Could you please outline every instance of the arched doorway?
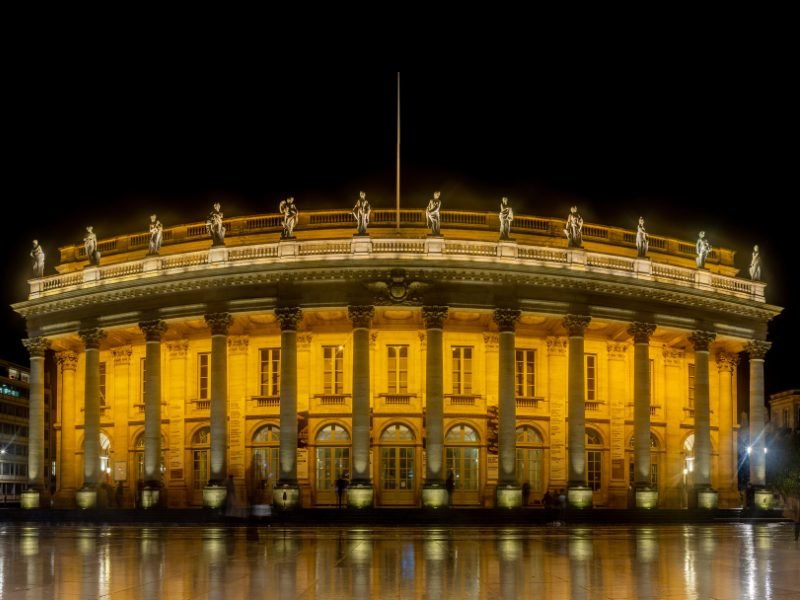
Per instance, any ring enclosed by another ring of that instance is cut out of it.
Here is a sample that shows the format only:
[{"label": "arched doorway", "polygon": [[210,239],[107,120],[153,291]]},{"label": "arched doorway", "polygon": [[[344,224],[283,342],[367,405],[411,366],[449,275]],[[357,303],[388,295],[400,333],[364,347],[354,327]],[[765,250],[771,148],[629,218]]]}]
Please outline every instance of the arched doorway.
[{"label": "arched doorway", "polygon": [[452,500],[452,505],[480,505],[480,453],[479,436],[475,428],[463,423],[455,425],[449,429],[445,437],[445,455],[446,461],[445,478],[451,470],[454,475],[456,484]]},{"label": "arched doorway", "polygon": [[315,439],[316,486],[315,503],[319,505],[336,505],[337,501],[335,487],[335,481],[340,475],[349,481],[351,469],[350,435],[341,425],[333,423],[323,426],[317,433]]},{"label": "arched doorway", "polygon": [[191,439],[192,475],[192,503],[195,505],[202,505],[203,499],[202,495],[203,489],[208,483],[210,476],[209,454],[210,450],[210,427],[204,426],[195,431]]},{"label": "arched doorway", "polygon": [[272,490],[277,478],[279,470],[279,459],[280,429],[278,425],[268,424],[259,428],[254,434],[252,442],[251,467],[250,493],[254,503],[272,503]]},{"label": "arched doorway", "polygon": [[386,427],[380,435],[380,473],[379,482],[380,504],[390,506],[407,506],[416,504],[416,489],[417,471],[415,465],[415,437],[413,431],[406,425],[399,423],[394,423]]},{"label": "arched doorway", "polygon": [[593,491],[593,502],[595,505],[604,503],[604,484],[605,471],[604,458],[605,450],[601,434],[595,429],[588,427],[585,430],[586,479],[587,477],[587,484]]},{"label": "arched doorway", "polygon": [[531,426],[525,425],[516,428],[516,478],[520,485],[529,484],[531,498],[539,499],[545,492],[544,463],[544,441],[538,430]]},{"label": "arched doorway", "polygon": [[[659,483],[659,445],[657,437],[650,431],[650,442],[649,446],[650,452],[650,486],[657,490]],[[630,438],[627,450],[629,470],[628,471],[628,483],[629,487],[635,485],[635,454],[634,450],[635,442],[635,437],[633,434]]]}]

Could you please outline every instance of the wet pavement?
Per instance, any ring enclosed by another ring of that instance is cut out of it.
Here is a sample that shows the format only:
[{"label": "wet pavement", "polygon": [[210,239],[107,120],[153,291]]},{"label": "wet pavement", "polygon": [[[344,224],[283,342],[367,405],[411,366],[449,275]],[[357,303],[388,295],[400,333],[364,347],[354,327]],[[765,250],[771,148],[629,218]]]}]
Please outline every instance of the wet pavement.
[{"label": "wet pavement", "polygon": [[269,598],[301,599],[388,598],[470,599],[519,598],[564,599],[603,598],[747,599],[760,600],[800,598],[800,543],[794,541],[789,522],[707,524],[519,526],[309,526],[301,527],[252,523],[236,525],[66,524],[0,522],[0,598],[7,600],[28,598],[64,600],[102,598],[238,599]]}]

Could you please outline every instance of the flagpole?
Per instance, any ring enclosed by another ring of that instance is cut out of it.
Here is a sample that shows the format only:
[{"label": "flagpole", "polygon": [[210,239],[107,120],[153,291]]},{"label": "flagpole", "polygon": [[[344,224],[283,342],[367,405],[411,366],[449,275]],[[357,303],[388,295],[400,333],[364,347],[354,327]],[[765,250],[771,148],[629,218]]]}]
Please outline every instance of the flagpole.
[{"label": "flagpole", "polygon": [[396,228],[399,233],[400,227],[400,74],[398,71],[397,76],[397,125],[396,138],[397,142],[396,149]]}]

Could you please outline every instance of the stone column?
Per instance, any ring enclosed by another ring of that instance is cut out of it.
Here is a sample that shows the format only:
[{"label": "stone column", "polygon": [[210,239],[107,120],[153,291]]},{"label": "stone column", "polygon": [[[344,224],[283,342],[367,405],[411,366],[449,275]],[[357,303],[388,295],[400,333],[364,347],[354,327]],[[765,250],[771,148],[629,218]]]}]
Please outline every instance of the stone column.
[{"label": "stone column", "polygon": [[713,332],[703,331],[695,331],[688,339],[694,345],[695,355],[695,437],[694,450],[695,460],[694,475],[697,507],[711,509],[716,508],[718,501],[718,496],[711,486],[711,456],[710,423],[709,372],[709,347],[717,335]]},{"label": "stone column", "polygon": [[370,440],[370,372],[369,349],[369,330],[374,311],[373,306],[348,306],[348,315],[353,324],[353,400],[352,417],[353,437],[352,441],[353,465],[352,482],[347,491],[348,506],[355,508],[372,508],[374,494],[369,470]]},{"label": "stone column", "polygon": [[498,453],[499,457],[498,474],[498,483],[496,493],[496,506],[504,508],[522,507],[522,496],[521,489],[516,477],[516,409],[515,386],[515,326],[521,315],[521,311],[514,309],[499,308],[494,311],[494,319],[499,328],[498,397],[499,418]]},{"label": "stone column", "polygon": [[78,358],[76,353],[72,351],[62,351],[57,354],[57,362],[61,370],[61,396],[58,408],[60,414],[61,444],[60,453],[61,459],[57,465],[57,488],[56,507],[74,507],[74,496],[78,486],[78,476],[77,467],[79,463],[76,451],[76,413],[78,409],[78,405],[75,395],[75,375],[77,367]]},{"label": "stone column", "polygon": [[585,383],[584,360],[584,332],[592,317],[585,315],[566,315],[563,320],[563,326],[567,330],[569,338],[568,367],[568,420],[569,460],[568,501],[573,508],[591,507],[592,499],[592,491],[586,484],[585,445]]},{"label": "stone column", "polygon": [[84,480],[82,488],[77,492],[76,497],[79,507],[84,508],[90,508],[97,505],[97,486],[100,482],[100,462],[99,458],[100,446],[100,413],[99,348],[101,340],[105,337],[105,332],[97,327],[79,331],[79,335],[83,339],[85,346],[85,373],[84,382],[85,386],[84,405],[84,463],[83,470]]},{"label": "stone column", "polygon": [[650,338],[655,330],[655,324],[640,322],[633,322],[627,332],[634,337],[634,478],[636,508],[655,508],[658,500],[658,490],[651,487],[650,482],[651,459],[650,454],[650,406],[651,402],[650,393],[651,388],[649,346]]},{"label": "stone column", "polygon": [[[144,334],[146,343],[144,392],[145,396],[144,467],[144,479],[145,485],[142,491],[141,506],[147,508],[157,505],[159,501],[160,489],[162,485],[161,462],[161,339],[167,328],[166,322],[159,320],[140,321],[139,326]],[[215,379],[212,375],[212,386]]]},{"label": "stone column", "polygon": [[209,453],[210,467],[210,480],[203,492],[203,502],[205,507],[218,508],[222,506],[226,495],[227,452],[227,333],[233,318],[228,312],[206,314],[205,319],[211,332],[212,340],[211,348],[210,389],[210,449]]},{"label": "stone column", "polygon": [[733,381],[736,370],[737,358],[736,354],[725,352],[719,352],[716,357],[719,382],[719,449],[718,456],[720,489],[723,495],[721,499],[723,506],[734,507],[739,505],[739,498],[737,484],[737,456],[735,438],[733,431],[733,417],[736,413],[733,394]]},{"label": "stone column", "polygon": [[280,510],[287,510],[300,507],[301,501],[300,490],[297,479],[298,418],[297,414],[297,327],[302,317],[302,309],[295,307],[275,308],[275,313],[281,328],[280,400],[280,445],[279,456],[280,470],[278,482],[273,489],[273,504]]},{"label": "stone column", "polygon": [[447,306],[427,306],[422,308],[422,316],[426,330],[427,345],[426,372],[426,479],[422,492],[423,508],[439,508],[448,506],[448,494],[444,484],[445,477],[444,472],[443,425],[443,325],[448,313]]},{"label": "stone column", "polygon": [[749,390],[750,432],[749,454],[750,474],[750,484],[756,488],[754,497],[757,508],[770,508],[770,497],[767,490],[763,490],[766,480],[765,429],[764,380],[764,358],[771,345],[770,341],[752,340],[746,345],[746,350],[749,354],[750,374]]},{"label": "stone column", "polygon": [[21,495],[21,508],[38,508],[40,504],[40,494],[44,491],[45,473],[44,450],[44,412],[45,406],[44,399],[44,370],[45,352],[49,346],[49,341],[41,336],[22,340],[30,355],[29,419],[28,442],[28,489]]}]

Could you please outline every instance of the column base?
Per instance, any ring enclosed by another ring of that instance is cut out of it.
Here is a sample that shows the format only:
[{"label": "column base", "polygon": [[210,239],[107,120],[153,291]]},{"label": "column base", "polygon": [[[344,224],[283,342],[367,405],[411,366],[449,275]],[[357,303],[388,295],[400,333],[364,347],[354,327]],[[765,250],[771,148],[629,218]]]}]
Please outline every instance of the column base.
[{"label": "column base", "polygon": [[510,509],[522,507],[522,491],[520,486],[516,484],[498,484],[495,493],[495,504],[496,508]]},{"label": "column base", "polygon": [[298,483],[280,483],[273,488],[273,506],[275,510],[284,511],[299,509],[302,505],[301,498],[301,491]]},{"label": "column base", "polygon": [[23,509],[36,509],[40,507],[40,492],[34,489],[30,489],[22,492],[20,499],[20,507]]},{"label": "column base", "polygon": [[365,509],[373,507],[374,497],[374,490],[373,485],[369,482],[351,482],[347,489],[347,504],[348,508],[357,509]]},{"label": "column base", "polygon": [[450,504],[450,500],[448,492],[443,483],[439,482],[425,483],[422,490],[422,508],[435,509],[447,508]]},{"label": "column base", "polygon": [[93,487],[84,487],[76,491],[75,499],[77,506],[81,509],[89,509],[97,506],[97,490]]},{"label": "column base", "polygon": [[717,508],[718,504],[718,492],[709,486],[696,488],[696,500],[698,509],[709,510],[713,510]]},{"label": "column base", "polygon": [[[140,503],[141,508],[147,509],[159,506],[160,496],[160,486],[149,484],[142,489]],[[205,490],[204,492],[204,503],[205,501]]]},{"label": "column base", "polygon": [[581,509],[591,508],[593,503],[593,490],[587,486],[583,485],[570,485],[567,490],[567,503],[570,508]]},{"label": "column base", "polygon": [[657,489],[646,487],[635,489],[635,505],[637,509],[655,509],[658,505],[658,497],[659,497]]},{"label": "column base", "polygon": [[[227,491],[225,486],[217,485],[208,485],[203,488],[203,508],[220,509],[224,508]],[[142,506],[144,506],[144,498],[145,490],[142,490]]]},{"label": "column base", "polygon": [[754,508],[760,510],[768,510],[772,508],[773,502],[773,495],[771,491],[766,488],[759,487],[754,490],[753,498],[754,496]]}]

